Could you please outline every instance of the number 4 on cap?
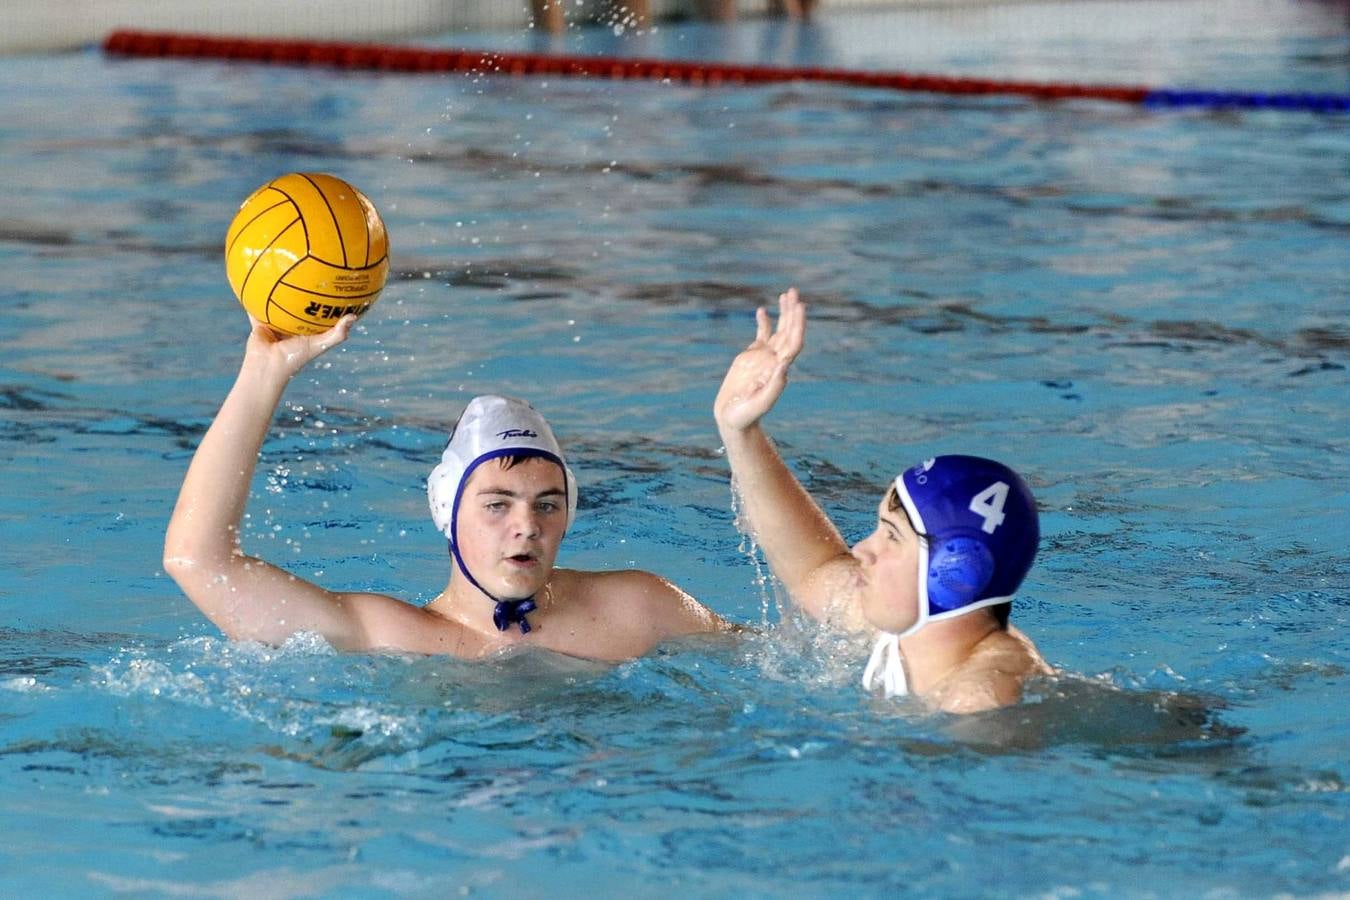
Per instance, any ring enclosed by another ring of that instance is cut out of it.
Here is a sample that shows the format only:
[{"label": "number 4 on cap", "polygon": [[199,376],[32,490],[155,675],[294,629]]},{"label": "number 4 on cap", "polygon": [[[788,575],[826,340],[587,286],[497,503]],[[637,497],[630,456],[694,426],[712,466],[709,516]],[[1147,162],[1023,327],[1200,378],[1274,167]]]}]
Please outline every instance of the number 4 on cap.
[{"label": "number 4 on cap", "polygon": [[1010,486],[1006,483],[999,480],[973,497],[968,508],[983,519],[982,529],[985,533],[993,534],[997,527],[1004,522],[1005,516],[1003,510]]}]

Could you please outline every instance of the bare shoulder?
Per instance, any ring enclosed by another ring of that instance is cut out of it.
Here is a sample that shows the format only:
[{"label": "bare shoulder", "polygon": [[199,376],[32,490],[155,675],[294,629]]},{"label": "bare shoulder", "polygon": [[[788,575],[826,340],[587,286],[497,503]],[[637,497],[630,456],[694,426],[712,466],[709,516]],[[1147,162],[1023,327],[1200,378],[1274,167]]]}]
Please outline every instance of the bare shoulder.
[{"label": "bare shoulder", "polygon": [[971,663],[981,667],[995,668],[1017,673],[1027,677],[1036,674],[1047,674],[1052,671],[1028,636],[1010,625],[1005,631],[995,631],[979,644],[971,658]]},{"label": "bare shoulder", "polygon": [[357,624],[354,646],[343,648],[357,650],[385,650],[432,655],[447,654],[463,657],[478,657],[491,649],[481,637],[466,627],[423,608],[387,595],[361,592],[335,594],[335,598]]},{"label": "bare shoulder", "polygon": [[926,699],[930,705],[944,712],[956,714],[968,714],[1013,705],[1021,700],[1023,683],[1035,675],[1050,674],[1053,670],[1042,658],[1032,641],[1017,629],[1009,627],[1007,631],[994,632],[980,642],[975,651],[962,665],[940,682]]},{"label": "bare shoulder", "polygon": [[555,569],[554,584],[573,612],[583,613],[606,622],[608,627],[618,627],[646,633],[657,641],[684,635],[717,631],[731,627],[725,621],[689,594],[665,578],[643,570],[621,570],[601,572]]}]

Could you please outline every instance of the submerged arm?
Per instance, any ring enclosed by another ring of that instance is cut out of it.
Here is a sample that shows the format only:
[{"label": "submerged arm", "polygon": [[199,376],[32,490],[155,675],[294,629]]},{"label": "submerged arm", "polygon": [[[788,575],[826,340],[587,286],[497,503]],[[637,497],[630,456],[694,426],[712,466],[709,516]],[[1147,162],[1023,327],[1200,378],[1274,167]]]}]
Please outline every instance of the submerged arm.
[{"label": "submerged arm", "polygon": [[291,378],[313,358],[345,340],[355,317],[346,317],[324,335],[281,339],[263,326],[254,324],[237,379],[192,459],[167,530],[163,566],[192,602],[230,638],[279,643],[298,631],[317,631],[339,647],[355,647],[364,644],[363,631],[355,608],[361,595],[336,595],[267,563],[242,553],[239,531],[259,453],[283,391]]},{"label": "submerged arm", "polygon": [[743,515],[775,575],[783,582],[795,601],[809,614],[822,620],[835,614],[839,600],[848,600],[851,573],[856,563],[838,530],[788,468],[759,422],[785,390],[788,369],[804,344],[805,307],[794,288],[781,296],[777,331],[771,331],[766,309],[757,310],[757,338],[732,362],[715,402],[714,413],[730,464]]}]

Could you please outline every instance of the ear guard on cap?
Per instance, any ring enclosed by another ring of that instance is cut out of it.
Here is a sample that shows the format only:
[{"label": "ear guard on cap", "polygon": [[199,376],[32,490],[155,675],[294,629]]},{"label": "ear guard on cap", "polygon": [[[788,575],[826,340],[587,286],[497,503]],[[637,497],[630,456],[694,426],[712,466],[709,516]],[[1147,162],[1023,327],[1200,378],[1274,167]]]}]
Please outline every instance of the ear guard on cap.
[{"label": "ear guard on cap", "polygon": [[[437,529],[448,538],[453,539],[453,527],[460,497],[471,471],[492,456],[485,456],[466,464],[453,450],[448,448],[443,454],[441,463],[437,465],[427,479],[430,512]],[[549,453],[527,449],[498,455],[538,456],[559,464],[563,471],[566,488],[566,530],[570,530],[575,520],[578,497],[577,483],[571,469],[559,458]]]},{"label": "ear guard on cap", "polygon": [[971,604],[989,583],[994,573],[995,562],[992,554],[983,542],[973,538],[955,536],[934,540],[930,549],[927,587],[930,606],[934,612],[953,610]]}]

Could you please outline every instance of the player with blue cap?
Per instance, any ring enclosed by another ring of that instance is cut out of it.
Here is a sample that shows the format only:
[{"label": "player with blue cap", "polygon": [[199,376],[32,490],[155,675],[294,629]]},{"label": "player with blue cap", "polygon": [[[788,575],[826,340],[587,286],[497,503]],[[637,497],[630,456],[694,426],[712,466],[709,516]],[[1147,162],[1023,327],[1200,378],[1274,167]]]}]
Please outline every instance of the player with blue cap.
[{"label": "player with blue cap", "polygon": [[1024,480],[1004,464],[977,456],[943,455],[925,461],[897,475],[879,504],[876,531],[850,549],[832,523],[783,462],[760,423],[785,389],[788,369],[804,343],[806,309],[794,289],[781,296],[778,329],[771,329],[766,309],[759,309],[757,339],[732,363],[715,403],[715,412],[744,516],[773,570],[798,606],[814,617],[849,630],[876,634],[873,650],[863,674],[863,686],[894,696],[914,693],[935,709],[961,714],[1015,703],[1028,676],[1051,672],[1028,637],[1008,625],[1009,605],[1035,559],[1040,531],[1034,499]]}]

